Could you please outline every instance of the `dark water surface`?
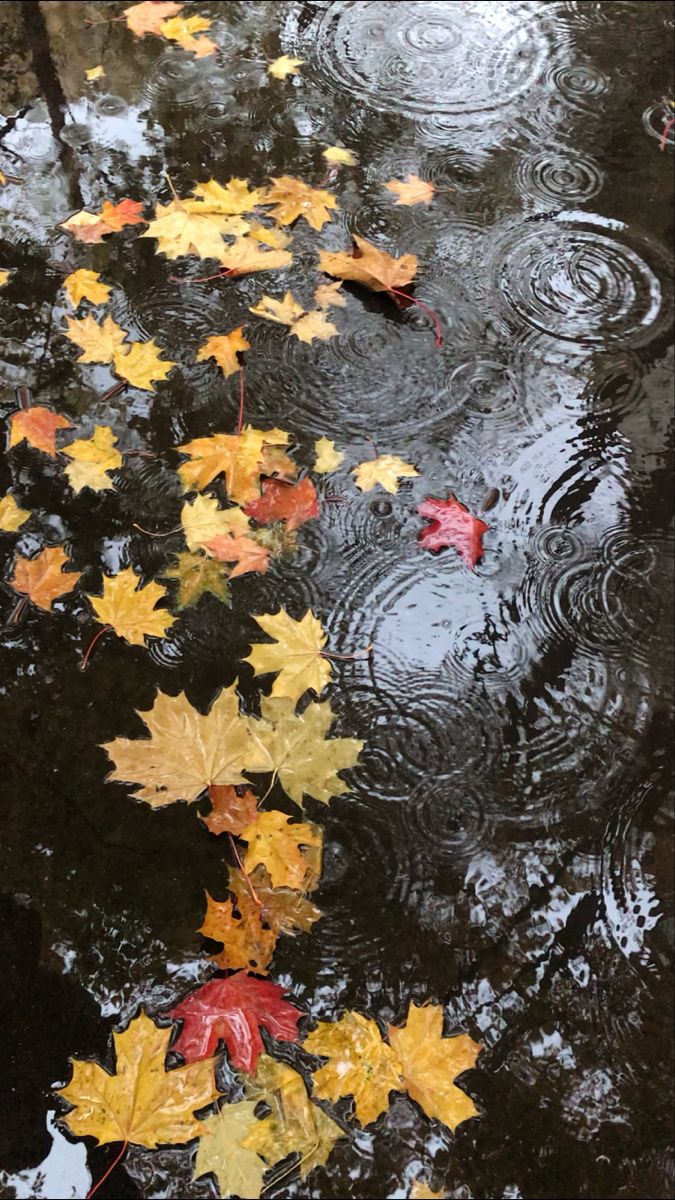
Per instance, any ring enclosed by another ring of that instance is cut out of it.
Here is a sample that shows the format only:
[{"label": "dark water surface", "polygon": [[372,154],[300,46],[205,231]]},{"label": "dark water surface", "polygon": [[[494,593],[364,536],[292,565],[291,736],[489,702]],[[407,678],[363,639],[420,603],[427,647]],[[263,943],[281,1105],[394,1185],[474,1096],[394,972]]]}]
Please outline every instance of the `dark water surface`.
[{"label": "dark water surface", "polygon": [[[3,1196],[81,1197],[114,1156],[55,1131],[52,1085],[68,1078],[67,1056],[106,1058],[110,1030],[145,1005],[155,1013],[211,974],[199,938],[204,888],[222,895],[225,852],[183,804],[156,813],[104,780],[109,764],[98,743],[141,732],[133,709],[149,709],[157,686],[203,707],[234,678],[256,628],[248,613],[314,607],[338,652],[374,643],[373,659],[339,665],[331,695],[340,733],[367,742],[348,797],[308,808],[326,827],[325,869],[317,900],[325,915],[310,934],[280,942],[272,973],[309,1013],[330,1020],[349,1007],[381,1020],[402,1020],[410,999],[445,1003],[447,1030],[465,1029],[487,1048],[466,1085],[484,1115],[451,1133],[400,1095],[376,1127],[352,1133],[304,1186],[284,1178],[270,1196],[404,1197],[419,1174],[452,1197],[669,1197],[675,1182],[671,1133],[673,903],[670,817],[672,560],[671,133],[664,153],[658,147],[672,94],[673,6],[663,3],[325,2],[194,4],[188,11],[212,17],[220,55],[199,60],[158,38],[135,39],[122,23],[84,24],[120,13],[123,4],[3,3],[0,168],[24,181],[1,188],[2,266],[15,272],[1,293],[3,416],[17,409],[17,387],[69,417],[84,438],[96,423],[112,425],[122,448],[156,452],[126,459],[114,492],[72,494],[59,463],[22,444],[3,459],[2,481],[34,515],[18,535],[0,534],[7,578],[14,553],[65,542],[84,587],[4,631],[2,969],[8,1001],[0,1012]],[[103,638],[85,674],[77,668],[95,626],[83,591],[98,591],[101,575],[131,565],[146,578],[159,576],[183,540],[145,538],[132,525],[171,530],[182,507],[175,444],[236,425],[236,384],[193,356],[208,335],[237,326],[263,292],[307,294],[317,247],[346,248],[352,231],[421,261],[416,294],[440,314],[445,343],[437,352],[424,314],[351,290],[334,340],[305,347],[278,326],[257,323],[247,366],[247,418],[291,430],[306,468],[316,436],[334,437],[347,457],[326,488],[343,497],[300,531],[298,558],[234,586],[231,609],[207,596],[147,650]],[[123,198],[168,202],[167,170],[181,196],[200,180],[289,174],[319,182],[324,145],[349,146],[361,162],[336,180],[340,211],[319,235],[296,226],[291,270],[184,288],[169,280],[177,269],[131,228],[93,247],[78,245],[56,226],[75,210]],[[116,286],[109,312],[135,338],[154,337],[181,366],[152,395],[132,388],[102,401],[114,378],[106,367],[79,366],[64,336],[63,268],[91,267]],[[472,574],[450,549],[434,557],[418,549],[418,502],[454,492],[475,513],[496,487],[484,560]],[[210,1177],[193,1183],[190,1148],[130,1151],[100,1196],[208,1197],[217,1194]],[[370,437],[420,470],[395,496],[357,493],[348,470],[372,454]],[[395,208],[381,184],[413,170],[442,188],[430,207]],[[284,52],[307,60],[296,79],[269,81],[267,62]],[[106,78],[88,85],[83,71],[101,62]],[[242,694],[258,695],[245,666]],[[4,621],[16,597],[2,590]]]}]

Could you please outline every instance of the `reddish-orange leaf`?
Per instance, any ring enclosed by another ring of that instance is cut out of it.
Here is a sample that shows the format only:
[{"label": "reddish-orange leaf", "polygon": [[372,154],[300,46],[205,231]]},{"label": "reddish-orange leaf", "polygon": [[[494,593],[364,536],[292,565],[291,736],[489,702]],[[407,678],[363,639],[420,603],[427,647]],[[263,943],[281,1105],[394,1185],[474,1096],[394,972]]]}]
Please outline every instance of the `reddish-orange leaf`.
[{"label": "reddish-orange leaf", "polygon": [[99,215],[111,231],[116,232],[128,225],[133,225],[146,222],[142,214],[143,210],[143,203],[129,198],[125,198],[113,205],[109,200],[104,201],[103,206]]},{"label": "reddish-orange leaf", "polygon": [[21,555],[17,555],[14,573],[10,582],[15,591],[24,594],[37,606],[48,611],[55,599],[71,591],[80,579],[80,572],[63,573],[62,569],[70,560],[61,546],[43,549],[34,559],[28,559]]},{"label": "reddish-orange leaf", "polygon": [[268,569],[269,549],[261,545],[251,538],[244,535],[224,533],[204,543],[205,549],[218,560],[232,562],[236,564],[230,574],[230,579],[252,572],[266,573]]},{"label": "reddish-orange leaf", "polygon": [[209,786],[209,797],[213,808],[207,815],[200,818],[212,834],[218,835],[228,833],[238,836],[247,825],[255,821],[257,814],[257,801],[255,795],[248,789],[240,795],[236,787],[229,785],[213,785]]},{"label": "reddish-orange leaf", "polygon": [[443,500],[428,496],[418,508],[419,515],[430,520],[430,524],[419,534],[419,540],[425,549],[434,551],[446,547],[454,547],[468,567],[473,568],[483,555],[482,535],[489,529],[488,525],[479,518],[474,516],[458,501],[453,497]]},{"label": "reddish-orange leaf", "polygon": [[228,898],[225,902],[216,901],[206,892],[207,909],[203,923],[198,932],[204,936],[223,944],[223,950],[211,956],[214,963],[223,970],[235,970],[239,968],[259,974],[267,974],[267,968],[272,958],[278,935],[273,929],[263,926],[260,906],[254,902],[240,873],[233,871],[230,886],[235,896],[235,902]]},{"label": "reddish-orange leaf", "polygon": [[64,417],[44,407],[34,406],[14,413],[10,419],[10,430],[9,447],[13,446],[24,440],[34,447],[53,457],[57,456],[55,437],[58,429],[71,427],[71,423]]},{"label": "reddish-orange leaf", "polygon": [[295,484],[290,484],[274,479],[263,480],[263,495],[250,503],[243,509],[246,515],[263,524],[268,524],[282,520],[287,523],[287,529],[292,530],[309,520],[319,516],[318,497],[315,486],[308,477]]}]

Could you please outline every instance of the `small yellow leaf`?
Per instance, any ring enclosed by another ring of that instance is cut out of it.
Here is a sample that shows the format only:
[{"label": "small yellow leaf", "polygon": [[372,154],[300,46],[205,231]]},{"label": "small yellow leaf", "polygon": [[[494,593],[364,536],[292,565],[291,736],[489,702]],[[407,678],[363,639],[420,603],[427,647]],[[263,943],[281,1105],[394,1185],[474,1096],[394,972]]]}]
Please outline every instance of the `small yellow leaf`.
[{"label": "small yellow leaf", "polygon": [[183,49],[193,52],[196,57],[203,57],[215,53],[218,47],[211,39],[203,37],[197,38],[193,35],[209,29],[213,23],[210,19],[197,16],[186,18],[176,16],[163,22],[160,27],[161,34],[168,39],[176,41]]},{"label": "small yellow leaf", "polygon": [[273,322],[292,326],[295,321],[304,315],[305,310],[297,302],[290,291],[287,291],[282,301],[266,295],[262,296],[257,305],[249,308],[251,313]]},{"label": "small yellow leaf", "polygon": [[341,281],[337,280],[331,283],[325,283],[318,286],[314,293],[314,298],[318,307],[325,309],[332,307],[345,307],[347,303],[347,299],[341,290],[342,286]]},{"label": "small yellow leaf", "polygon": [[114,447],[117,439],[110,428],[106,426],[96,426],[93,436],[88,439],[79,439],[63,447],[63,452],[74,461],[66,467],[65,472],[73,489],[77,494],[85,486],[96,492],[114,487],[107,473],[122,466],[122,456]]},{"label": "small yellow leaf", "polygon": [[256,1102],[240,1101],[223,1105],[218,1113],[205,1117],[194,1166],[194,1178],[213,1173],[218,1181],[218,1195],[223,1196],[236,1195],[251,1200],[258,1200],[262,1190],[265,1165],[257,1153],[245,1147],[245,1140],[248,1133],[260,1124],[255,1115]]},{"label": "small yellow leaf", "polygon": [[259,224],[251,225],[246,238],[255,240],[260,244],[276,250],[285,250],[291,243],[291,239],[290,235],[280,228],[272,228]]},{"label": "small yellow leaf", "polygon": [[352,472],[355,476],[356,485],[362,491],[369,491],[378,483],[389,493],[396,494],[398,490],[398,479],[402,477],[415,477],[420,474],[414,467],[395,455],[382,455],[373,460],[364,462],[355,467]]},{"label": "small yellow leaf", "polygon": [[250,530],[249,520],[239,507],[232,507],[224,510],[219,508],[217,500],[212,496],[197,495],[193,502],[184,504],[181,514],[181,522],[189,550],[194,551],[199,549],[219,535],[231,533],[235,534]]},{"label": "small yellow leaf", "polygon": [[255,674],[278,673],[271,691],[271,697],[287,697],[296,702],[309,688],[319,694],[332,678],[332,666],[321,654],[326,642],[326,635],[319,621],[309,609],[300,621],[295,620],[281,607],[277,614],[265,614],[254,618],[264,632],[275,640],[270,644],[254,644],[248,657],[243,660],[250,663]]},{"label": "small yellow leaf", "polygon": [[101,282],[99,273],[85,269],[80,269],[66,276],[63,285],[70,300],[74,307],[78,306],[84,298],[95,304],[107,303],[112,289],[107,285]]},{"label": "small yellow leaf", "polygon": [[138,589],[139,578],[131,567],[112,577],[104,577],[102,597],[88,596],[99,622],[104,625],[110,625],[118,635],[131,644],[143,646],[145,636],[162,638],[176,618],[166,610],[155,610],[155,605],[166,596],[166,588],[152,581]]},{"label": "small yellow leaf", "polygon": [[238,327],[224,335],[216,335],[209,337],[199,350],[196,356],[196,361],[205,361],[213,357],[225,376],[229,376],[239,371],[241,367],[236,354],[252,348],[243,334],[243,327]]},{"label": "small yellow leaf", "polygon": [[76,361],[83,363],[111,363],[119,353],[128,335],[110,316],[106,316],[101,324],[97,323],[94,317],[88,316],[82,319],[67,318],[68,329],[65,336],[84,351]]},{"label": "small yellow leaf", "polygon": [[31,515],[31,511],[21,508],[18,504],[13,495],[7,493],[0,501],[0,531],[5,532],[14,532],[18,531]]},{"label": "small yellow leaf", "polygon": [[433,1191],[428,1184],[422,1180],[415,1180],[411,1187],[410,1196],[410,1200],[444,1200],[445,1195],[444,1191]]},{"label": "small yellow leaf", "polygon": [[305,60],[286,55],[282,55],[273,61],[268,68],[268,73],[274,77],[281,80],[285,79],[289,75],[296,75],[298,72],[298,67],[303,64]]},{"label": "small yellow leaf", "polygon": [[0,269],[0,288],[4,287],[7,283],[13,271],[12,269]]},{"label": "small yellow leaf", "polygon": [[316,887],[320,872],[321,852],[323,833],[318,825],[307,822],[293,822],[289,816],[277,810],[259,813],[256,820],[241,831],[240,837],[249,844],[243,863],[248,874],[252,873],[256,866],[264,865],[269,875],[273,887],[286,887],[302,892],[311,891]]},{"label": "small yellow leaf", "polygon": [[358,160],[354,153],[350,150],[342,147],[334,146],[329,146],[322,152],[325,160],[332,165],[344,165],[353,166],[357,165]]},{"label": "small yellow leaf", "polygon": [[330,322],[322,311],[314,310],[305,314],[292,325],[290,333],[304,343],[310,343],[316,339],[325,341],[337,336],[339,332],[336,326]]},{"label": "small yellow leaf", "polygon": [[161,360],[161,351],[153,339],[145,343],[134,342],[127,348],[123,348],[115,353],[113,359],[115,373],[137,388],[154,392],[153,381],[165,379],[176,363],[170,360]]},{"label": "small yellow leaf", "polygon": [[94,81],[103,77],[105,73],[102,65],[97,65],[85,71],[85,76],[88,81]]},{"label": "small yellow leaf", "polygon": [[316,456],[314,471],[321,474],[331,472],[337,469],[344,458],[344,452],[336,450],[334,442],[326,437],[321,437],[315,441],[314,445]]},{"label": "small yellow leaf", "polygon": [[248,237],[236,237],[232,244],[224,247],[220,259],[222,265],[233,275],[237,275],[257,272],[265,270],[275,270],[288,266],[292,261],[292,255],[289,251],[272,249],[266,251],[261,249],[260,239],[256,239]]},{"label": "small yellow leaf", "polygon": [[422,203],[429,204],[432,200],[435,193],[435,188],[432,184],[421,179],[416,174],[408,174],[404,182],[393,180],[383,185],[387,190],[397,197],[396,206],[405,205],[410,206]]}]

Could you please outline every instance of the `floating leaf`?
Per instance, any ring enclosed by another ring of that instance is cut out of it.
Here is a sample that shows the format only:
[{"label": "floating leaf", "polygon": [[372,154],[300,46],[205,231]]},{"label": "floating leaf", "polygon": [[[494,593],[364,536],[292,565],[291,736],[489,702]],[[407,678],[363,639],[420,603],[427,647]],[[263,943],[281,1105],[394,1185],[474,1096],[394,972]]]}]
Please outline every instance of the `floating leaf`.
[{"label": "floating leaf", "polygon": [[216,52],[218,48],[217,44],[207,37],[195,37],[195,35],[210,29],[212,23],[210,19],[197,16],[187,17],[175,16],[162,22],[159,32],[168,39],[176,41],[184,50],[194,53],[197,58],[210,55]]},{"label": "floating leaf", "polygon": [[92,437],[88,439],[79,439],[63,447],[63,453],[73,460],[65,469],[65,473],[73,490],[77,493],[86,487],[96,492],[112,488],[113,484],[107,472],[120,468],[123,462],[122,455],[114,448],[117,440],[109,426],[96,426]]},{"label": "floating leaf", "polygon": [[139,579],[132,568],[126,568],[113,577],[104,576],[102,597],[87,595],[101,625],[110,625],[118,635],[131,644],[143,646],[145,637],[163,638],[176,618],[166,610],[156,610],[155,605],[166,597],[166,588],[152,581],[139,588]]},{"label": "floating leaf", "polygon": [[143,2],[135,4],[125,9],[123,13],[128,27],[136,36],[141,37],[148,33],[160,36],[162,23],[172,16],[180,12],[185,5],[181,3],[175,3],[170,0],[143,0]]},{"label": "floating leaf", "polygon": [[303,217],[314,230],[320,230],[326,222],[332,220],[330,211],[338,208],[337,199],[325,189],[315,188],[299,179],[287,176],[273,177],[264,202],[275,207],[271,215],[279,225],[291,225],[299,218]]},{"label": "floating leaf", "polygon": [[321,852],[323,835],[319,826],[306,822],[293,823],[290,817],[276,810],[259,813],[255,821],[241,832],[241,838],[249,844],[244,860],[244,865],[248,874],[261,864],[265,867],[274,887],[286,887],[303,891],[312,891],[317,885],[320,872]]},{"label": "floating leaf", "polygon": [[389,493],[394,494],[398,492],[398,479],[404,477],[416,477],[420,474],[411,464],[407,463],[398,456],[392,455],[383,455],[355,466],[352,473],[355,477],[356,484],[362,492],[369,491],[378,483]]},{"label": "floating leaf", "polygon": [[33,406],[14,413],[10,418],[10,429],[9,444],[10,448],[25,440],[33,447],[52,457],[56,457],[56,432],[60,429],[71,428],[71,422],[61,415],[41,406]]},{"label": "floating leaf", "polygon": [[332,666],[321,654],[326,642],[326,635],[319,621],[309,609],[300,622],[292,619],[283,607],[275,614],[265,614],[254,618],[264,632],[275,640],[272,644],[253,644],[250,655],[244,661],[251,663],[255,675],[277,673],[271,692],[272,697],[287,697],[296,702],[309,688],[319,694],[332,678]]},{"label": "floating leaf", "polygon": [[454,1084],[454,1079],[463,1072],[473,1067],[482,1047],[465,1034],[443,1038],[443,1008],[439,1005],[417,1006],[410,1002],[406,1027],[388,1026],[388,1035],[393,1050],[399,1061],[406,1088],[411,1098],[419,1104],[428,1117],[437,1119],[454,1131],[461,1122],[479,1114],[471,1098]]},{"label": "floating leaf", "polygon": [[63,1118],[72,1134],[79,1137],[93,1136],[99,1144],[126,1142],[151,1148],[163,1144],[184,1144],[200,1134],[203,1125],[193,1114],[212,1102],[218,1094],[214,1073],[215,1061],[211,1059],[166,1071],[165,1061],[172,1035],[172,1028],[160,1028],[142,1011],[122,1033],[114,1033],[116,1074],[110,1074],[95,1062],[74,1060],[72,1081],[58,1092],[74,1108]]},{"label": "floating leaf", "polygon": [[67,318],[67,330],[65,336],[80,348],[83,352],[77,360],[80,363],[112,363],[116,355],[120,353],[128,335],[108,314],[99,325],[94,316],[89,315],[81,319]]},{"label": "floating leaf", "polygon": [[232,579],[250,572],[266,573],[268,569],[269,550],[250,537],[226,533],[218,536],[205,543],[206,550],[218,560],[235,563],[230,575]]},{"label": "floating leaf", "polygon": [[203,923],[198,932],[210,939],[223,944],[223,950],[210,957],[217,967],[224,970],[241,969],[267,975],[267,968],[272,958],[277,939],[277,933],[263,925],[260,907],[253,900],[242,877],[235,871],[231,871],[229,886],[235,893],[235,900],[216,901],[206,892],[207,909]]},{"label": "floating leaf", "polygon": [[[276,429],[265,431],[246,426],[240,435],[216,434],[206,438],[199,438],[178,447],[181,452],[189,456],[191,460],[179,468],[180,479],[186,489],[202,489],[223,473],[228,497],[240,503],[245,503],[259,497],[259,475],[272,473],[274,460],[278,462],[278,448],[285,446],[289,440],[289,435],[284,431]],[[297,473],[297,467],[285,454],[282,460],[285,470],[289,473]]]},{"label": "floating leaf", "polygon": [[248,518],[237,506],[226,509],[219,508],[218,501],[213,497],[199,495],[191,502],[184,503],[181,513],[181,522],[188,547],[192,551],[200,549],[218,536],[231,533],[236,535],[250,530]]},{"label": "floating leaf", "polygon": [[321,437],[315,441],[314,446],[316,457],[314,467],[314,471],[320,474],[332,472],[338,468],[344,459],[344,452],[336,450],[335,444],[332,440],[325,437]]},{"label": "floating leaf", "polygon": [[70,572],[64,573],[63,568],[71,562],[61,546],[45,548],[31,560],[21,555],[17,555],[13,575],[10,582],[15,591],[25,595],[37,606],[47,611],[51,609],[54,600],[70,592],[77,584],[81,576],[81,572]]},{"label": "floating leaf", "polygon": [[248,1200],[260,1200],[265,1166],[258,1154],[242,1145],[250,1129],[259,1123],[255,1116],[255,1102],[241,1101],[223,1106],[216,1115],[205,1118],[195,1161],[194,1178],[213,1173],[217,1178],[219,1195],[244,1197]]},{"label": "floating leaf", "polygon": [[165,571],[162,577],[168,579],[177,579],[179,583],[177,606],[181,610],[194,606],[204,594],[211,594],[225,604],[229,599],[229,572],[216,561],[202,553],[183,552],[178,554],[175,566]]},{"label": "floating leaf", "polygon": [[402,288],[411,283],[416,275],[418,262],[414,255],[409,254],[396,258],[379,249],[364,239],[355,235],[356,250],[353,255],[345,252],[319,251],[319,266],[322,271],[344,280],[350,280],[361,284],[376,292]]},{"label": "floating leaf", "polygon": [[296,75],[298,72],[298,67],[302,65],[305,60],[286,55],[282,55],[269,64],[268,73],[277,79],[282,80],[291,75]]},{"label": "floating leaf", "polygon": [[142,213],[143,206],[141,202],[126,198],[114,205],[106,200],[100,213],[92,213],[86,210],[82,210],[74,214],[60,225],[77,240],[89,244],[95,244],[101,242],[105,236],[120,230],[125,226],[146,223]]},{"label": "floating leaf", "polygon": [[445,1194],[443,1190],[437,1191],[433,1191],[428,1184],[428,1183],[422,1180],[415,1180],[412,1184],[410,1192],[410,1200],[444,1200]]},{"label": "floating leaf", "polygon": [[246,1094],[256,1099],[257,1103],[264,1101],[271,1110],[269,1114],[251,1126],[243,1141],[244,1147],[257,1152],[271,1167],[294,1152],[301,1156],[298,1164],[301,1181],[314,1169],[326,1163],[337,1140],[345,1136],[344,1131],[320,1108],[309,1099],[304,1081],[300,1075],[289,1066],[264,1054],[259,1059],[254,1080],[245,1083]]},{"label": "floating leaf", "polygon": [[322,153],[325,160],[332,165],[341,165],[356,166],[358,161],[354,153],[350,150],[342,147],[334,146],[328,146]]},{"label": "floating leaf", "polygon": [[328,340],[340,332],[326,317],[322,310],[305,311],[295,300],[291,292],[287,292],[281,301],[269,296],[263,296],[256,306],[250,307],[249,312],[265,319],[288,326],[291,333],[302,342],[311,343],[314,339]]},{"label": "floating leaf", "polygon": [[310,930],[312,926],[322,915],[321,911],[301,893],[294,889],[286,888],[272,888],[268,872],[263,865],[258,865],[250,876],[250,882],[255,891],[260,904],[261,914],[266,924],[278,933],[293,934],[300,930],[305,932]]},{"label": "floating leaf", "polygon": [[335,718],[329,701],[310,703],[300,715],[295,713],[295,701],[286,698],[278,699],[262,696],[261,701],[261,714],[267,726],[261,732],[274,772],[286,793],[302,808],[305,793],[324,803],[349,790],[347,785],[339,776],[340,771],[354,767],[364,744],[361,740],[350,738],[327,738]]},{"label": "floating leaf", "polygon": [[64,287],[70,301],[76,308],[83,299],[87,299],[94,304],[107,303],[111,293],[111,287],[101,282],[99,273],[90,270],[80,269],[68,275],[64,281]]},{"label": "floating leaf", "polygon": [[133,387],[154,392],[153,381],[164,380],[176,364],[170,360],[162,360],[160,356],[163,352],[156,344],[154,339],[144,343],[135,342],[115,352],[113,361],[115,372]]},{"label": "floating leaf", "polygon": [[85,70],[85,78],[90,82],[94,81],[103,77],[105,73],[103,66],[99,64],[89,69]]},{"label": "floating leaf", "polygon": [[324,283],[318,286],[314,293],[314,298],[316,303],[319,308],[344,307],[348,303],[344,294],[341,290],[343,284],[338,280],[331,283]]},{"label": "floating leaf", "polygon": [[156,204],[155,219],[150,222],[147,229],[141,234],[141,238],[153,238],[157,240],[157,253],[163,253],[169,260],[192,254],[205,258],[219,259],[228,248],[221,235],[227,233],[233,234],[246,232],[249,224],[238,216],[230,216],[211,210],[206,204],[199,205],[194,201],[182,202],[175,198],[168,205]]},{"label": "floating leaf", "polygon": [[262,486],[262,496],[250,502],[244,509],[247,516],[254,519],[261,524],[268,524],[278,521],[285,521],[287,530],[294,530],[306,521],[319,517],[318,495],[313,483],[308,477],[295,484],[291,484],[272,479],[264,480]]},{"label": "floating leaf", "polygon": [[407,174],[405,181],[393,180],[384,184],[384,188],[397,197],[396,204],[410,206],[423,203],[428,204],[432,201],[435,191],[434,185],[421,179],[415,174]]},{"label": "floating leaf", "polygon": [[317,1096],[334,1102],[344,1096],[353,1095],[356,1117],[362,1125],[368,1125],[388,1108],[390,1091],[402,1089],[402,1077],[399,1063],[393,1050],[382,1038],[377,1023],[356,1012],[348,1011],[336,1023],[320,1022],[315,1030],[309,1033],[303,1045],[308,1052],[329,1059],[314,1075],[314,1089]]},{"label": "floating leaf", "polygon": [[8,282],[10,277],[13,272],[12,269],[0,269],[0,288],[4,287]]},{"label": "floating leaf", "polygon": [[220,257],[220,262],[230,275],[234,276],[284,268],[292,262],[292,254],[284,249],[261,250],[260,239],[251,237],[236,237],[232,244],[225,246]]},{"label": "floating leaf", "polygon": [[263,1048],[260,1027],[279,1040],[293,1042],[298,1040],[297,1024],[303,1013],[283,998],[284,988],[268,980],[257,979],[242,971],[223,979],[211,980],[190,994],[167,1015],[175,1019],[183,1019],[184,1025],[173,1049],[190,1062],[210,1056],[216,1049],[221,1038],[225,1041],[233,1067],[252,1074]]},{"label": "floating leaf", "polygon": [[196,199],[182,201],[184,208],[189,211],[220,213],[226,215],[237,215],[250,212],[258,205],[264,201],[265,189],[250,189],[248,179],[233,178],[224,186],[212,179],[204,184],[196,185],[192,192]]},{"label": "floating leaf", "polygon": [[472,515],[467,508],[453,497],[443,500],[428,496],[418,508],[419,515],[431,521],[419,535],[419,540],[424,548],[433,551],[448,547],[454,547],[469,568],[474,568],[484,553],[482,537],[489,530],[489,526],[479,518]]},{"label": "floating leaf", "polygon": [[239,791],[232,786],[211,785],[209,789],[209,797],[212,807],[211,811],[205,816],[199,816],[212,834],[217,835],[231,833],[236,836],[257,817],[257,799],[250,790]]},{"label": "floating leaf", "polygon": [[207,361],[210,357],[214,359],[226,377],[238,372],[241,368],[236,354],[250,349],[250,344],[244,336],[242,327],[238,327],[227,334],[210,336],[200,348],[196,356],[196,361]]},{"label": "floating leaf", "polygon": [[5,532],[17,532],[28,519],[31,515],[31,511],[20,507],[13,495],[7,493],[0,501],[0,531]]},{"label": "floating leaf", "polygon": [[143,210],[143,203],[126,198],[114,204],[107,200],[103,204],[100,214],[101,219],[111,232],[117,232],[126,226],[146,223],[142,214]]},{"label": "floating leaf", "polygon": [[259,740],[255,721],[239,715],[239,702],[234,685],[222,690],[205,716],[191,706],[184,694],[172,697],[159,692],[151,710],[139,713],[147,727],[149,738],[137,739],[119,738],[103,746],[115,766],[108,779],[132,784],[138,789],[134,797],[157,807],[180,801],[193,802],[211,785],[244,784],[243,771],[261,772],[269,769],[269,756]]}]

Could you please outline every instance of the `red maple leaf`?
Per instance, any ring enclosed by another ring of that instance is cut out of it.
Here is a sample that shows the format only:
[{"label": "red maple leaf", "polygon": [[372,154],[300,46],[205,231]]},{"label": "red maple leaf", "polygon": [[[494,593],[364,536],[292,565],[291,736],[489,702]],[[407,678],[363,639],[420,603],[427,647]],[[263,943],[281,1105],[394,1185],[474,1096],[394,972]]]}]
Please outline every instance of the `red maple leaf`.
[{"label": "red maple leaf", "polygon": [[189,1063],[209,1057],[214,1053],[220,1039],[224,1039],[233,1066],[248,1073],[253,1073],[260,1053],[264,1050],[260,1027],[279,1040],[294,1042],[298,1040],[297,1024],[303,1013],[283,998],[284,988],[270,981],[257,979],[243,971],[226,978],[211,980],[199,988],[168,1013],[169,1017],[183,1019],[183,1027],[173,1048]]},{"label": "red maple leaf", "polygon": [[443,500],[428,496],[418,508],[419,515],[430,520],[430,524],[420,532],[419,539],[425,549],[436,550],[447,547],[454,547],[468,567],[473,569],[483,554],[482,536],[490,528],[487,524],[470,513],[467,508],[453,497]]},{"label": "red maple leaf", "polygon": [[318,517],[319,513],[318,498],[314,484],[308,477],[293,485],[271,478],[262,482],[263,495],[243,508],[246,515],[253,518],[261,524],[268,524],[282,520],[286,521],[288,530],[296,529],[300,525],[310,519]]}]

